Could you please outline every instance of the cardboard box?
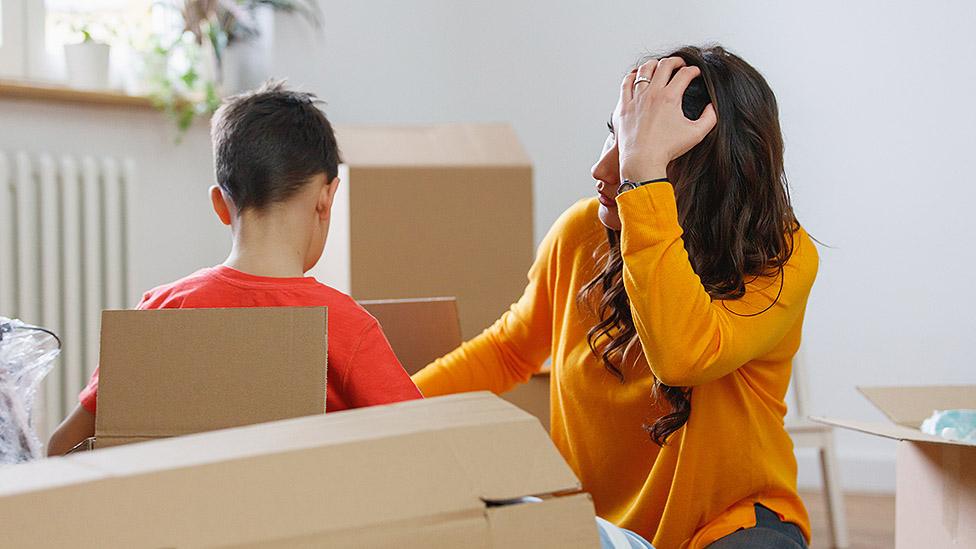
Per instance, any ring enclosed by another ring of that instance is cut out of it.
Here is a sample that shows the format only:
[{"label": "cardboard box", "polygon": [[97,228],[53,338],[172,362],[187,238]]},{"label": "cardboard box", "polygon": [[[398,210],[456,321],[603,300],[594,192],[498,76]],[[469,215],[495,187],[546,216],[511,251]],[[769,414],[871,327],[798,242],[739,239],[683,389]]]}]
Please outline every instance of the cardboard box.
[{"label": "cardboard box", "polygon": [[327,314],[325,307],[291,308],[183,309],[106,311],[102,315],[99,390],[94,447],[103,447],[322,413],[326,410]]},{"label": "cardboard box", "polygon": [[528,382],[517,386],[501,397],[537,417],[548,432],[551,428],[550,395],[550,374],[547,370],[534,375]]},{"label": "cardboard box", "polygon": [[[404,368],[412,375],[433,361],[456,349],[463,341],[460,331],[456,299],[450,297],[431,298],[365,301],[360,302],[379,322]],[[538,418],[546,430],[550,431],[550,380],[548,371],[542,371],[526,382],[501,396]]]},{"label": "cardboard box", "polygon": [[[489,393],[472,393],[295,419],[131,445],[39,461],[0,469],[0,512],[5,524],[3,544],[12,547],[424,547],[531,547],[548,548],[599,547],[592,502],[535,419]],[[521,497],[542,496],[543,502],[503,505]]]},{"label": "cardboard box", "polygon": [[379,323],[399,360],[408,374],[413,375],[434,360],[451,352],[462,343],[462,339],[456,298],[451,297],[436,297],[432,298],[381,300],[368,300],[359,302]]},{"label": "cardboard box", "polygon": [[455,124],[447,125],[392,127],[340,126],[335,129],[345,163],[340,168],[341,185],[335,200],[328,243],[322,259],[310,274],[359,300],[394,299],[404,297],[456,296],[460,304],[462,336],[467,340],[491,324],[521,295],[534,255],[532,165],[511,127],[505,124]]},{"label": "cardboard box", "polygon": [[854,421],[812,417],[816,421],[877,436],[898,440],[896,472],[896,548],[951,548],[976,547],[976,445],[953,441],[919,431],[922,422],[936,410],[965,408],[976,409],[976,386],[867,387],[858,389],[890,419],[890,423]]}]

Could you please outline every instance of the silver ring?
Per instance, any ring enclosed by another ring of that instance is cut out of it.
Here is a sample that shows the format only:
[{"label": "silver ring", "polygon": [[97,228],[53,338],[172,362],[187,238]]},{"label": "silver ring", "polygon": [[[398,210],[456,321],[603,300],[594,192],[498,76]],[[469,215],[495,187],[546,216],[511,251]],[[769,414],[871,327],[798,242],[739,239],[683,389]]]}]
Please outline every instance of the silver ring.
[{"label": "silver ring", "polygon": [[638,83],[650,83],[651,79],[645,76],[641,75],[636,78],[634,84],[635,89]]}]

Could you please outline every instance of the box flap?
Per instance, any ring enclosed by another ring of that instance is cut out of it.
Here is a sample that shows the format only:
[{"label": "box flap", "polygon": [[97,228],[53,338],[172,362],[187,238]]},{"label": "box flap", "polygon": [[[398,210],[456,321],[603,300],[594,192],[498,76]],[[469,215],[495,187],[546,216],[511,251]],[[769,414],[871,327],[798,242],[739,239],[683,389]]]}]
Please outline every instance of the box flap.
[{"label": "box flap", "polygon": [[37,460],[15,465],[7,465],[0,467],[0,498],[46,490],[68,485],[85,483],[108,478],[110,474],[96,467],[91,467],[83,463],[70,460],[55,458]]},{"label": "box flap", "polygon": [[914,386],[892,387],[858,387],[859,391],[888,417],[893,422],[900,425],[917,429],[921,426],[922,421],[930,417],[935,410],[957,409],[961,408],[976,409],[976,385],[955,385],[953,386]]},{"label": "box flap", "polygon": [[186,309],[105,311],[102,320],[99,391],[96,439],[172,436],[314,414],[324,413],[326,404],[327,314],[325,307],[289,308]]},{"label": "box flap", "polygon": [[[465,457],[459,462],[471,480],[464,484],[477,488],[478,497],[487,500],[503,500],[532,495],[541,495],[579,489],[579,482],[558,453],[536,418],[489,392],[463,394],[334,413],[158,441],[71,456],[98,468],[107,468],[115,473],[133,474],[159,469],[174,469],[232,459],[319,447],[339,448],[357,442],[395,439],[419,452],[422,447],[410,439],[429,439],[430,448],[451,448],[450,458]],[[420,479],[428,468],[422,456],[415,456],[421,460],[413,464]],[[353,465],[347,464],[343,466],[348,472]]]},{"label": "box flap", "polygon": [[507,124],[457,124],[402,126],[336,126],[336,132],[344,163],[352,167],[435,166],[530,166],[530,161],[511,126]]},{"label": "box flap", "polygon": [[941,444],[947,444],[963,446],[976,446],[973,444],[946,439],[933,435],[925,434],[916,428],[890,423],[858,421],[854,420],[845,420],[821,417],[810,417],[812,421],[896,440],[918,442],[927,442]]},{"label": "box flap", "polygon": [[[488,393],[471,393],[365,409],[332,413],[137,444],[38,461],[30,470],[17,467],[0,469],[0,516],[19,527],[4,540],[15,547],[35,539],[42,530],[52,546],[100,547],[98,536],[78,536],[78,532],[111,533],[114,546],[232,546],[263,540],[298,538],[322,532],[347,532],[358,527],[376,532],[393,525],[450,520],[486,520],[485,501],[579,489],[579,483],[535,418]],[[103,473],[105,478],[82,481],[58,473],[66,464]],[[23,493],[31,479],[44,479],[43,490]]]},{"label": "box flap", "polygon": [[433,361],[452,351],[462,343],[461,331],[456,299],[451,297],[437,298],[400,299],[390,300],[367,300],[360,303],[380,324],[399,360],[408,373],[412,375]]}]

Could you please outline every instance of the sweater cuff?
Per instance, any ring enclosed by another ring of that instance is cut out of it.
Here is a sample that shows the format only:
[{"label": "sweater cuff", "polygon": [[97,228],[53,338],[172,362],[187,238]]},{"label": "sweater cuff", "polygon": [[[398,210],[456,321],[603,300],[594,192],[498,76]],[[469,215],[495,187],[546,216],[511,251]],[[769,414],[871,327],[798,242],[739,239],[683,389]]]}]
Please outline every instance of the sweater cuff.
[{"label": "sweater cuff", "polygon": [[618,211],[622,226],[621,235],[622,252],[626,254],[630,250],[641,249],[662,241],[679,239],[683,233],[679,223],[673,187],[670,182],[649,183],[617,196]]}]

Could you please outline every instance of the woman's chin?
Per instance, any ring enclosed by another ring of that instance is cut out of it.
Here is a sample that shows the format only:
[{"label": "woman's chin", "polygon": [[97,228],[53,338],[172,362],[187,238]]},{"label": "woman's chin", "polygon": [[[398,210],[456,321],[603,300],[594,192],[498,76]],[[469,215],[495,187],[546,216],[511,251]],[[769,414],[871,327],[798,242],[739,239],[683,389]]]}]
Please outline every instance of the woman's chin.
[{"label": "woman's chin", "polygon": [[616,231],[621,231],[621,222],[618,215],[618,211],[614,208],[613,210],[602,204],[599,205],[598,216],[601,223],[607,228]]}]

